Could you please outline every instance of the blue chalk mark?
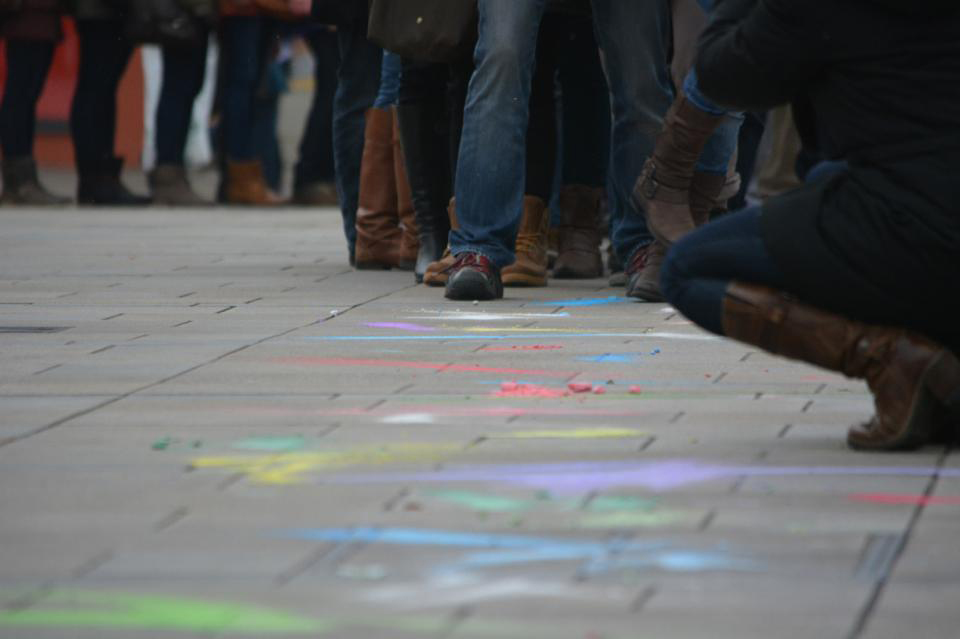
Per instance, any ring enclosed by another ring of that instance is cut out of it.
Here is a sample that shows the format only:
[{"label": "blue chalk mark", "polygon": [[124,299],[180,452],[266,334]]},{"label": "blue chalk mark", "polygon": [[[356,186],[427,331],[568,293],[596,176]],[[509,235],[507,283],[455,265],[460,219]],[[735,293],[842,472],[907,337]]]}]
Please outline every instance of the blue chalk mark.
[{"label": "blue chalk mark", "polygon": [[736,556],[724,549],[699,550],[679,547],[671,541],[638,542],[615,538],[601,541],[420,529],[357,527],[358,528],[295,529],[281,533],[284,538],[341,543],[362,542],[406,546],[436,546],[470,549],[462,558],[439,568],[441,573],[551,561],[583,561],[581,571],[590,574],[633,569],[656,569],[672,572],[698,572],[716,570],[753,571],[759,568],[754,561]]},{"label": "blue chalk mark", "polygon": [[548,340],[579,338],[636,338],[651,337],[647,334],[640,333],[519,333],[506,335],[494,334],[488,334],[466,335],[462,334],[452,335],[423,335],[365,336],[350,335],[328,336],[308,336],[303,339],[313,341],[444,341],[451,340],[474,341],[480,342],[493,340],[550,339]]},{"label": "blue chalk mark", "polygon": [[637,355],[617,354],[606,354],[602,355],[577,357],[577,361],[608,363],[627,363],[635,361]]},{"label": "blue chalk mark", "polygon": [[584,307],[638,302],[634,298],[614,296],[604,298],[571,299],[567,300],[556,300],[537,302],[532,305],[536,306],[545,306]]}]

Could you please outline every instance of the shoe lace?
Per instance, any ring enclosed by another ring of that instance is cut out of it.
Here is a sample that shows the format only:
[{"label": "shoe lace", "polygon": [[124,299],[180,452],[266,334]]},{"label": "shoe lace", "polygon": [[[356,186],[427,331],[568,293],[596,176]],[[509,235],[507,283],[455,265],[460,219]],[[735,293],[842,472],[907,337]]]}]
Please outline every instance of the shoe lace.
[{"label": "shoe lace", "polygon": [[463,268],[470,268],[479,271],[488,276],[493,275],[494,271],[492,263],[485,257],[477,253],[468,252],[457,255],[454,263],[444,271],[450,273],[456,272]]},{"label": "shoe lace", "polygon": [[539,242],[540,236],[537,234],[519,233],[516,239],[515,246],[515,253],[534,253],[540,250]]}]

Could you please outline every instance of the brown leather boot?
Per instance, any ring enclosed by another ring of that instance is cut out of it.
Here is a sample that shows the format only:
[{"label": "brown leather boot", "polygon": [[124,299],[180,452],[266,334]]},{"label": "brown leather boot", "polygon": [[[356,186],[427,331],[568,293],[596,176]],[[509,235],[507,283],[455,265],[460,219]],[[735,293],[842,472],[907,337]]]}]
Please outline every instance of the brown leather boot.
[{"label": "brown leather boot", "polygon": [[904,329],[869,325],[800,303],[786,294],[763,286],[733,282],[728,288],[723,308],[723,328],[726,336],[760,347],[772,353],[804,361],[856,378],[865,379],[874,396],[876,414],[868,423],[849,429],[847,441],[852,448],[860,450],[908,450],[927,444],[936,430],[938,410],[945,408],[960,416],[960,360],[949,350],[922,336]]},{"label": "brown leather boot", "polygon": [[523,212],[515,246],[515,262],[501,270],[501,276],[504,286],[547,286],[547,239],[549,228],[549,213],[543,200],[534,196],[525,196],[523,202]]},{"label": "brown leather boot", "polygon": [[399,123],[395,106],[392,110],[393,122],[393,153],[398,217],[401,231],[398,260],[398,268],[409,271],[413,271],[416,264],[420,246],[419,231],[415,219],[415,213],[410,184],[407,173],[405,159],[399,135]]},{"label": "brown leather boot", "polygon": [[600,201],[602,189],[578,185],[564,186],[559,193],[558,204],[561,210],[563,223],[558,227],[558,255],[553,272],[554,277],[560,279],[577,279],[601,277],[603,273],[603,263],[600,251],[601,238],[600,227]]},{"label": "brown leather boot", "polygon": [[283,199],[278,196],[269,189],[264,178],[261,165],[259,161],[240,162],[227,160],[227,184],[225,190],[226,203],[232,204],[262,206],[275,206],[283,203]]},{"label": "brown leather boot", "polygon": [[398,266],[401,237],[397,207],[397,186],[394,155],[394,122],[392,109],[370,108],[366,113],[365,143],[362,156],[358,208],[356,222],[357,237],[356,242],[356,268],[361,270],[368,269],[390,269]]},{"label": "brown leather boot", "polygon": [[201,197],[192,189],[183,166],[171,165],[157,165],[149,175],[149,181],[154,205],[178,206],[193,207],[204,206],[212,204]]},{"label": "brown leather boot", "polygon": [[[424,284],[435,287],[445,286],[449,277],[449,272],[456,262],[456,258],[451,253],[448,245],[439,261],[431,263],[426,269],[423,280]],[[451,230],[458,230],[459,226],[456,213],[455,198],[451,198],[448,205],[448,214]]]},{"label": "brown leather boot", "polygon": [[696,107],[682,95],[673,104],[667,114],[662,131],[658,136],[653,156],[646,161],[643,170],[634,187],[633,196],[636,207],[645,214],[648,228],[655,237],[668,247],[674,242],[695,227],[690,209],[689,194],[696,164],[704,146],[723,117],[709,114]]}]

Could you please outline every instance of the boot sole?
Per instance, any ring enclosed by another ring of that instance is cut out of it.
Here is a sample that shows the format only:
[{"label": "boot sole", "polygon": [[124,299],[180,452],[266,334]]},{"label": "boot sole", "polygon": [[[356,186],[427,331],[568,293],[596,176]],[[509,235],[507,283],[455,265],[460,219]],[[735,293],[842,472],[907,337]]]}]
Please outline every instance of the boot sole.
[{"label": "boot sole", "polygon": [[358,270],[391,270],[392,265],[378,262],[361,262],[357,261],[355,267]]},{"label": "boot sole", "polygon": [[522,275],[503,275],[502,278],[503,286],[510,287],[544,287],[548,285],[548,281],[546,277],[541,277]]},{"label": "boot sole", "polygon": [[955,430],[960,419],[960,361],[951,352],[947,351],[940,354],[927,368],[922,375],[919,389],[913,400],[908,418],[900,434],[894,439],[880,442],[858,438],[852,430],[848,435],[847,442],[853,450],[870,451],[899,451],[912,450],[924,446],[933,439],[940,421],[937,417],[942,408],[946,409]]},{"label": "boot sole", "polygon": [[493,292],[489,288],[488,280],[478,273],[462,273],[452,285],[448,283],[445,293],[447,299],[463,301],[499,299],[503,297],[503,287],[495,284]]}]

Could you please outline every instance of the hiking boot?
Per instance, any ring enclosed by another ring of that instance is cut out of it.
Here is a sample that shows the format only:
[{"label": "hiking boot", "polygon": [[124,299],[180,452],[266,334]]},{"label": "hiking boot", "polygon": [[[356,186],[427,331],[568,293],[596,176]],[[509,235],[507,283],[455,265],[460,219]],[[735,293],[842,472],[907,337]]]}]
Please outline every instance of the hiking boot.
[{"label": "hiking boot", "polygon": [[553,269],[553,277],[560,279],[588,279],[602,276],[604,269],[600,249],[601,239],[600,200],[602,189],[578,185],[562,187],[557,201],[562,215],[562,222],[558,229],[558,256]]},{"label": "hiking boot", "polygon": [[261,162],[257,160],[242,162],[228,160],[226,181],[224,191],[225,203],[239,205],[266,206],[276,206],[283,203],[283,199],[269,189],[264,177]]},{"label": "hiking boot", "polygon": [[523,212],[515,246],[515,262],[502,270],[503,285],[508,286],[547,286],[547,238],[549,226],[549,215],[544,202],[539,197],[525,196],[523,202]]},{"label": "hiking boot", "polygon": [[446,285],[445,297],[452,300],[491,300],[503,298],[503,285],[501,281],[499,270],[484,256],[477,253],[466,252],[458,255],[449,272],[449,278]]},{"label": "hiking boot", "polygon": [[[428,265],[425,270],[423,278],[423,283],[429,286],[445,286],[448,280],[450,270],[456,262],[448,247],[443,252],[440,259]],[[455,230],[459,228],[456,213],[455,198],[451,198],[448,204],[448,216],[451,230]]]}]

